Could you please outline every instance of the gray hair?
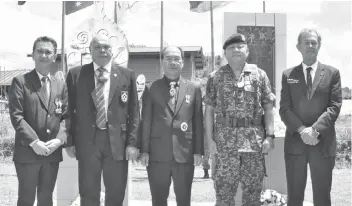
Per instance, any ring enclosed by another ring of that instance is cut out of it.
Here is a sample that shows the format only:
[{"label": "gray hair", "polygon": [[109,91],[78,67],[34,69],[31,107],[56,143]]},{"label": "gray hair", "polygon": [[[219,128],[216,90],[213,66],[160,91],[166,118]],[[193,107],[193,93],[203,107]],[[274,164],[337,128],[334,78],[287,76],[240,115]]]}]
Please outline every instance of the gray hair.
[{"label": "gray hair", "polygon": [[321,44],[321,36],[316,29],[304,28],[304,30],[303,28],[299,34],[298,39],[298,44],[301,44],[302,39],[304,35],[313,33],[317,35],[319,47]]}]

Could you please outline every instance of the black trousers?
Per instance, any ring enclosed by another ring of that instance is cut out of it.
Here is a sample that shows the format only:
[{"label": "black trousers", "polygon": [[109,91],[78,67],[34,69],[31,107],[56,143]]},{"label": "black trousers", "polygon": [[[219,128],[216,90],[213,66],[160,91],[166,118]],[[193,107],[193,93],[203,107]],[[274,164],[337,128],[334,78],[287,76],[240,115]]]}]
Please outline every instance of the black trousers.
[{"label": "black trousers", "polygon": [[18,197],[17,206],[32,206],[34,205],[36,193],[37,193],[37,206],[53,206],[53,201],[52,197],[55,186],[56,181],[59,167],[59,162],[54,162],[52,163],[15,163],[16,172],[19,184],[18,191]]},{"label": "black trousers", "polygon": [[147,169],[148,176],[152,198],[152,206],[167,206],[167,200],[169,195],[169,191],[171,183],[171,177],[174,184],[174,189],[176,197],[176,201],[178,206],[190,206],[191,198],[191,191],[194,174],[194,165],[187,163],[179,163],[175,161],[169,162],[155,162],[151,161]]},{"label": "black trousers", "polygon": [[309,146],[307,152],[301,155],[296,155],[285,153],[285,160],[286,172],[288,195],[288,206],[303,206],[304,199],[304,195],[307,179],[307,165],[309,164],[312,182],[313,196],[314,206],[331,206],[331,199],[330,194],[332,182],[332,173],[335,163],[335,157],[325,157],[318,147],[314,146]]},{"label": "black trousers", "polygon": [[111,150],[108,131],[97,130],[94,143],[96,149],[94,153],[89,157],[79,159],[79,191],[81,199],[81,206],[100,206],[101,179],[102,173],[105,187],[105,206],[122,206],[124,200],[126,184],[127,184],[128,166],[128,161],[124,160],[118,161],[113,160]]}]

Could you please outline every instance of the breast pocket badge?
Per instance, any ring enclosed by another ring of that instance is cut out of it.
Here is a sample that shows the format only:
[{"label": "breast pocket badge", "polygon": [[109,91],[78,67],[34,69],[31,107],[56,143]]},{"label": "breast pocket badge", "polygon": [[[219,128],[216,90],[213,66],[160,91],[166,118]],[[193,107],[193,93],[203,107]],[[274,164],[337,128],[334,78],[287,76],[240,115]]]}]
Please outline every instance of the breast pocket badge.
[{"label": "breast pocket badge", "polygon": [[182,122],[184,123],[181,123],[180,127],[183,132],[187,131],[188,127],[188,124],[186,122]]},{"label": "breast pocket badge", "polygon": [[190,102],[190,95],[185,95],[185,101],[188,105]]},{"label": "breast pocket badge", "polygon": [[128,92],[126,91],[121,91],[121,100],[124,104],[125,103],[128,101]]},{"label": "breast pocket badge", "polygon": [[54,102],[56,106],[55,113],[58,114],[62,114],[62,100],[61,100],[58,98],[56,98]]}]

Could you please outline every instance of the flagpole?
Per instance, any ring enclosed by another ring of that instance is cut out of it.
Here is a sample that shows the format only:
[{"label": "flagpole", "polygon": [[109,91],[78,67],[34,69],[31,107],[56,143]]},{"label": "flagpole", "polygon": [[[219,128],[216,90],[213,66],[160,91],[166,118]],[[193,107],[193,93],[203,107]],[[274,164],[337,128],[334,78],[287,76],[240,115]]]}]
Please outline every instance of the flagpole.
[{"label": "flagpole", "polygon": [[66,64],[65,61],[65,1],[63,1],[62,4],[62,36],[61,55],[62,71],[64,74],[65,76],[67,73],[65,65]]},{"label": "flagpole", "polygon": [[114,23],[117,24],[117,1],[114,1]]},{"label": "flagpole", "polygon": [[263,1],[263,13],[265,13],[265,1]]},{"label": "flagpole", "polygon": [[164,25],[163,19],[164,21],[163,15],[164,17],[163,12],[163,1],[161,1],[161,23],[160,21],[161,25],[161,29],[160,42],[160,53],[159,57],[160,63],[159,71],[158,71],[161,78],[162,74],[162,62],[161,53],[163,49],[163,23]]},{"label": "flagpole", "polygon": [[214,35],[213,31],[214,33],[213,28],[213,8],[212,1],[210,1],[210,16],[211,20],[210,18],[211,22],[211,71],[214,71],[214,58],[215,60],[214,55]]}]

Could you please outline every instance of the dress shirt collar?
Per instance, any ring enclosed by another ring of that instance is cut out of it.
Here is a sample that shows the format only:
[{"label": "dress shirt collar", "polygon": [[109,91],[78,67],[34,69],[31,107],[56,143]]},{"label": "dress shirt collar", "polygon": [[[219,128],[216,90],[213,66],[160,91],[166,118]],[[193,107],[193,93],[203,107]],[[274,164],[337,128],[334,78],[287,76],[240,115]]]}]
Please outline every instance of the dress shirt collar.
[{"label": "dress shirt collar", "polygon": [[[38,76],[40,81],[41,81],[42,77],[45,77],[37,71],[36,72]],[[51,78],[50,73],[49,72],[47,76],[50,82]]]},{"label": "dress shirt collar", "polygon": [[181,77],[179,77],[174,80],[169,79],[169,78],[164,75],[163,79],[164,79],[165,82],[169,87],[171,82],[176,82],[176,85],[174,86],[178,86],[178,85],[180,78]]},{"label": "dress shirt collar", "polygon": [[[102,67],[107,70],[108,73],[112,72],[111,71],[112,61],[111,61],[106,65]],[[94,71],[95,71],[101,66],[98,65],[94,62],[93,61]]]},{"label": "dress shirt collar", "polygon": [[317,70],[318,62],[317,60],[315,63],[310,66],[307,65],[302,62],[303,71],[305,72],[306,70],[306,68],[310,67],[313,69],[311,70],[315,72]]}]

